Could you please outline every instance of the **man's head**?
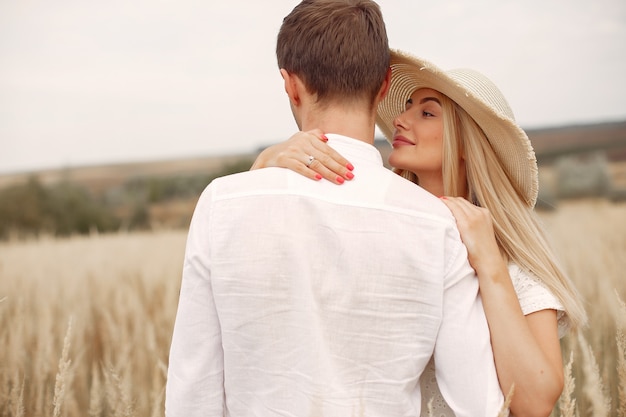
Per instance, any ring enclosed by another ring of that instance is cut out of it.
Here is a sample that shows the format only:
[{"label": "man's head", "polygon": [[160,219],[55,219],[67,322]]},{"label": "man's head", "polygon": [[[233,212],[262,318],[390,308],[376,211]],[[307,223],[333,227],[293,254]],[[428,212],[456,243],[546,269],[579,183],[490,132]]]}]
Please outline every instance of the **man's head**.
[{"label": "man's head", "polygon": [[277,40],[277,56],[279,68],[299,78],[308,92],[316,97],[318,104],[338,103],[347,104],[365,101],[374,105],[389,68],[389,49],[386,30],[379,6],[371,0],[303,0],[283,21]]}]

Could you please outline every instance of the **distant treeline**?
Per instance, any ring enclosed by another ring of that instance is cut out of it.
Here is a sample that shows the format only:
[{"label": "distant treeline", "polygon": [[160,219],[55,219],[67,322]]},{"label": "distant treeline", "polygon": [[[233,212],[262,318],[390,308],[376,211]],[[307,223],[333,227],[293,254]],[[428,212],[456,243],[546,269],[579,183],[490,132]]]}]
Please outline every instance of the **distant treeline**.
[{"label": "distant treeline", "polygon": [[44,234],[60,236],[128,230],[148,229],[152,227],[151,208],[164,202],[197,198],[205,187],[215,178],[232,173],[247,171],[252,164],[252,160],[242,160],[215,172],[194,175],[159,177],[138,177],[130,179],[120,186],[110,188],[100,194],[96,194],[83,186],[67,180],[50,185],[43,184],[37,176],[32,176],[25,183],[12,185],[0,190],[0,239],[32,237]]},{"label": "distant treeline", "polygon": [[[562,199],[585,198],[606,198],[615,202],[626,201],[626,189],[622,181],[615,183],[609,168],[609,164],[606,153],[601,150],[587,153],[564,155],[557,158],[553,164],[554,178],[551,182],[542,181],[542,176],[540,176],[539,198],[537,202],[537,209],[552,209],[556,207],[558,200]],[[542,168],[540,168],[540,174],[542,173]]]},{"label": "distant treeline", "polygon": [[[43,234],[61,236],[129,230],[151,229],[157,227],[187,227],[193,210],[193,206],[203,189],[216,177],[248,170],[252,163],[251,159],[243,158],[214,172],[191,175],[165,176],[143,176],[130,178],[121,185],[111,187],[97,193],[83,185],[67,180],[47,185],[34,176],[24,183],[10,186],[0,190],[0,239],[29,237]],[[592,152],[588,154],[560,157],[552,166],[553,175],[550,181],[541,181],[537,209],[550,210],[558,207],[558,200],[570,198],[606,198],[616,202],[626,200],[626,188],[623,181],[614,184],[606,156],[603,152]]]}]

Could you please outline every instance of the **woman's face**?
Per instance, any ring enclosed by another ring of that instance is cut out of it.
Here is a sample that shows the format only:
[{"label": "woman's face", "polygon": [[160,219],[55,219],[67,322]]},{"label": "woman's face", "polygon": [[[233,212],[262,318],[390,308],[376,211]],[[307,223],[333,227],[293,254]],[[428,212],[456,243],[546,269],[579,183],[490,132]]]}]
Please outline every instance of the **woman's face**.
[{"label": "woman's face", "polygon": [[438,181],[443,185],[442,170],[443,148],[443,123],[442,94],[432,89],[419,89],[414,92],[406,104],[406,110],[394,119],[395,131],[393,141],[393,149],[389,157],[390,166],[415,173],[420,179],[420,184],[425,186],[424,181]]}]

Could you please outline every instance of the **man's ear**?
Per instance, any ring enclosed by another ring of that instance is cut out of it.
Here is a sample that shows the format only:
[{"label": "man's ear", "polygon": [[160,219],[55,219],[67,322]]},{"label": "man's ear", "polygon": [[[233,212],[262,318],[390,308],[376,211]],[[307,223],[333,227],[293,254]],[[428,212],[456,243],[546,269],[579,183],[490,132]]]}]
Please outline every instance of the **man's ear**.
[{"label": "man's ear", "polygon": [[299,83],[299,79],[295,75],[290,73],[282,67],[280,71],[282,77],[284,81],[284,87],[292,105],[297,107],[300,103],[301,97],[300,99]]},{"label": "man's ear", "polygon": [[389,92],[391,81],[392,71],[390,66],[387,71],[386,75],[380,90],[379,89],[378,100],[379,102],[383,100]]}]

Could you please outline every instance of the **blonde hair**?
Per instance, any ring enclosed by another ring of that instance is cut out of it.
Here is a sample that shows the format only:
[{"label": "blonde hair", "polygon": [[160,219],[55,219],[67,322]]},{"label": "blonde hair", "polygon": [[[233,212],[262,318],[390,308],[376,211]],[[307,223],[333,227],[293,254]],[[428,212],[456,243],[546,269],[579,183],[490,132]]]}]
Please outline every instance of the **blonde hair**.
[{"label": "blonde hair", "polygon": [[[497,243],[508,259],[527,272],[535,276],[554,294],[564,307],[572,328],[583,326],[586,322],[586,314],[577,291],[558,262],[533,208],[528,207],[509,179],[490,143],[483,131],[472,118],[463,109],[450,99],[443,95],[442,105],[443,111],[443,155],[442,170],[445,195],[463,197],[477,205],[488,209],[492,217]],[[467,184],[459,183],[460,156],[465,158]],[[419,185],[419,180],[414,173],[403,170],[394,170],[399,174]]]}]

